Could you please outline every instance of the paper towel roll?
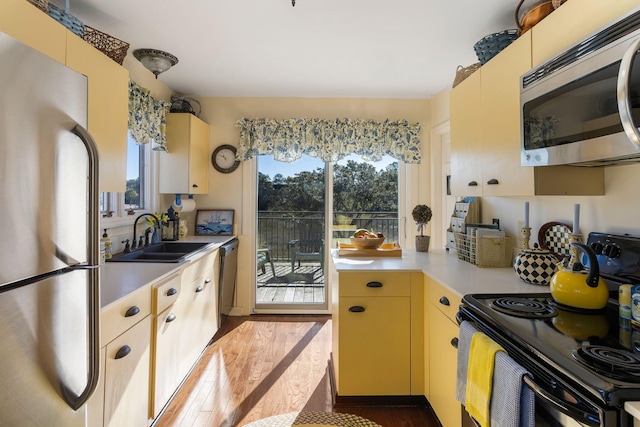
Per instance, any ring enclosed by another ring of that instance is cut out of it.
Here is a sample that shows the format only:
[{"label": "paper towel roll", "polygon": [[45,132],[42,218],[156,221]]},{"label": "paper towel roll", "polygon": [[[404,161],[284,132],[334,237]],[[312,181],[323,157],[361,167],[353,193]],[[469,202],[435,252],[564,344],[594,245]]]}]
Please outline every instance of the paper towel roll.
[{"label": "paper towel roll", "polygon": [[194,199],[182,199],[180,205],[176,205],[175,200],[172,205],[172,206],[175,211],[180,212],[191,212],[195,210],[196,208],[196,204]]}]

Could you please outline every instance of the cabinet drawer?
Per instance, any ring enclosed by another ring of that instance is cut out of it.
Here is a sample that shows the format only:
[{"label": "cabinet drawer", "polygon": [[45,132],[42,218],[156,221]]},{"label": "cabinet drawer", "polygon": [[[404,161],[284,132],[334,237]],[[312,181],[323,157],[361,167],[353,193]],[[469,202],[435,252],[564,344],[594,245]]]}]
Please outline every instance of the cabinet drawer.
[{"label": "cabinet drawer", "polygon": [[176,273],[165,280],[153,286],[153,313],[157,314],[163,311],[177,300],[179,296],[181,288],[181,273]]},{"label": "cabinet drawer", "polygon": [[214,266],[219,252],[216,250],[193,262],[187,267],[184,270],[182,277],[182,281],[185,285],[196,281],[198,282],[202,282],[206,279],[213,280]]},{"label": "cabinet drawer", "polygon": [[144,286],[102,310],[101,315],[101,320],[102,324],[101,331],[101,345],[105,345],[111,342],[115,338],[130,328],[135,324],[151,313],[151,295],[149,286]]},{"label": "cabinet drawer", "polygon": [[339,297],[350,296],[411,296],[411,273],[360,272],[349,273],[340,273],[339,282]]},{"label": "cabinet drawer", "polygon": [[459,309],[459,305],[461,304],[461,298],[456,294],[436,281],[428,277],[428,287],[429,301],[441,311],[450,319],[454,322],[456,322],[456,315]]}]

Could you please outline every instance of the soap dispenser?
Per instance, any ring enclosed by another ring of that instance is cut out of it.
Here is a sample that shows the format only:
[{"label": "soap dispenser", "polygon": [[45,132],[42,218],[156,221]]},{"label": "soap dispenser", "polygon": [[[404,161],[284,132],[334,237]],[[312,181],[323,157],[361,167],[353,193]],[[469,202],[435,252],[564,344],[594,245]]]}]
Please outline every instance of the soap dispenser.
[{"label": "soap dispenser", "polygon": [[112,242],[107,233],[107,229],[104,229],[104,233],[102,236],[101,240],[104,245],[104,259],[108,259],[112,258]]}]

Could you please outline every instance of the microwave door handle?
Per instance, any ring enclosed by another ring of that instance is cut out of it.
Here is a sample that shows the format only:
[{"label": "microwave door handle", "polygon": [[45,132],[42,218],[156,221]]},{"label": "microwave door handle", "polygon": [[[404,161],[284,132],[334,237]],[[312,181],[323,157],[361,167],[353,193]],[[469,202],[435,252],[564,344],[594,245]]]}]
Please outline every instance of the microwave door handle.
[{"label": "microwave door handle", "polygon": [[[547,392],[536,384],[533,379],[528,375],[523,375],[523,381],[533,392],[536,395],[544,401],[554,407],[559,411],[569,416],[573,419],[583,422],[589,418],[589,414],[585,413],[579,409],[568,405],[564,402]],[[604,415],[602,409],[597,408],[599,423],[594,425],[604,426]]]},{"label": "microwave door handle", "polygon": [[631,69],[633,61],[640,46],[640,37],[632,43],[625,53],[621,61],[617,82],[617,96],[619,112],[624,131],[633,144],[640,149],[640,132],[634,123],[633,118],[632,108],[630,100],[629,86],[631,77]]}]

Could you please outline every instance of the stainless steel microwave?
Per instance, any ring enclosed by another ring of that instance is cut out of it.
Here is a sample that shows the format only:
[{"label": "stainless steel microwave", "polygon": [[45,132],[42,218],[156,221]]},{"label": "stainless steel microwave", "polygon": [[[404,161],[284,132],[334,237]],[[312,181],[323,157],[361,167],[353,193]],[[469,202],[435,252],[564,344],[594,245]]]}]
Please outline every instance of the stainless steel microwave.
[{"label": "stainless steel microwave", "polygon": [[639,8],[522,76],[520,101],[521,113],[521,164],[525,166],[539,166],[569,164],[596,166],[640,161],[640,51],[640,12]]}]

